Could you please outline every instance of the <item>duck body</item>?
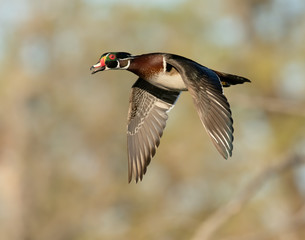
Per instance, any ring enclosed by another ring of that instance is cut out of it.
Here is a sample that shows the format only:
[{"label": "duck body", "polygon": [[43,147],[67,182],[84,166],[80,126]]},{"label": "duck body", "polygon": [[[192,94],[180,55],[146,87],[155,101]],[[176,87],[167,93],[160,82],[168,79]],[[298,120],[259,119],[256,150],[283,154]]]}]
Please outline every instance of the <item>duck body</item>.
[{"label": "duck body", "polygon": [[202,123],[216,148],[225,159],[232,155],[233,145],[233,122],[229,103],[223,93],[223,87],[228,87],[233,85],[251,81],[246,78],[213,70],[206,67],[192,60],[178,55],[165,53],[152,53],[140,55],[133,55],[123,52],[110,52],[102,55],[97,63],[91,67],[92,73],[112,69],[116,69],[127,70],[137,75],[139,78],[132,87],[128,115],[127,137],[128,153],[129,183],[134,175],[136,181],[141,180],[146,171],[151,159],[155,154],[157,148],[168,118],[168,113],[173,107],[179,96],[181,91],[189,91],[193,98],[194,103]]},{"label": "duck body", "polygon": [[135,57],[133,61],[132,61],[128,70],[132,72],[141,78],[156,86],[163,89],[173,91],[186,91],[187,89],[183,80],[181,76],[176,69],[171,67],[165,60],[166,56],[165,54],[157,53],[153,53],[151,54],[146,54]]}]

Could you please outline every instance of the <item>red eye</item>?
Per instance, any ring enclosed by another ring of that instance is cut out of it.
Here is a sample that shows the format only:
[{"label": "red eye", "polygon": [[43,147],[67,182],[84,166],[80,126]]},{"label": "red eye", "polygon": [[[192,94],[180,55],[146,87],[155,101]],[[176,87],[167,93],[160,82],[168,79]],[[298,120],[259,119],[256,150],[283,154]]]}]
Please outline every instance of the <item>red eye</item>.
[{"label": "red eye", "polygon": [[113,54],[110,54],[109,57],[112,61],[113,60],[117,57]]}]

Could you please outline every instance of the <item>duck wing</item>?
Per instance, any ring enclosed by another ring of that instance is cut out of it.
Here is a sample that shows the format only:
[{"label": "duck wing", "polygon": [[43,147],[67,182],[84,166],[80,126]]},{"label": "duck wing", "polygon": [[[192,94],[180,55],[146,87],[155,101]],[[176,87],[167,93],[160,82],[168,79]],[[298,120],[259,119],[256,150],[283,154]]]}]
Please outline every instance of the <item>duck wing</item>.
[{"label": "duck wing", "polygon": [[192,96],[194,102],[201,121],[205,128],[213,143],[221,155],[226,159],[232,155],[233,145],[233,122],[229,103],[224,95],[220,80],[216,73],[210,69],[203,66],[189,59],[180,56],[167,54],[166,57],[166,63],[172,65],[181,75],[184,82]]},{"label": "duck wing", "polygon": [[128,156],[128,177],[129,183],[134,175],[136,182],[142,179],[150,162],[152,157],[155,155],[156,149],[160,143],[160,139],[163,133],[168,117],[168,113],[174,105],[181,92],[170,91],[164,90],[159,88],[140,78],[139,78],[132,87],[132,89],[129,104],[127,134]]}]

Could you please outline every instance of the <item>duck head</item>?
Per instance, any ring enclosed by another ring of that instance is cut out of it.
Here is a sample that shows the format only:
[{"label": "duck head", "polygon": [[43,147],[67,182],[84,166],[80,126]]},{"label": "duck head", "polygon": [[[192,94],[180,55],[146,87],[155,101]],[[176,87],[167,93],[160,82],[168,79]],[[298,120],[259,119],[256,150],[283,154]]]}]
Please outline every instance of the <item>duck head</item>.
[{"label": "duck head", "polygon": [[112,69],[128,69],[129,65],[130,65],[130,61],[132,58],[131,54],[126,52],[109,52],[102,54],[99,60],[95,65],[91,66],[90,70],[92,70],[92,74],[94,74],[97,72]]}]

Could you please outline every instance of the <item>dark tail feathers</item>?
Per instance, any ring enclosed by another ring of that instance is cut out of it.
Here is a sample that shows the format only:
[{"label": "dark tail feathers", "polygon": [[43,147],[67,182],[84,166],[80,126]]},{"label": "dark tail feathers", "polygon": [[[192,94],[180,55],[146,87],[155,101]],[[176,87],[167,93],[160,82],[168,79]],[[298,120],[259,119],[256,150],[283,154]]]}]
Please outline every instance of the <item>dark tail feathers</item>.
[{"label": "dark tail feathers", "polygon": [[243,84],[245,82],[251,82],[249,79],[239,76],[225,73],[221,72],[220,72],[213,70],[218,76],[219,77],[223,87],[228,87],[232,85],[241,84]]}]

